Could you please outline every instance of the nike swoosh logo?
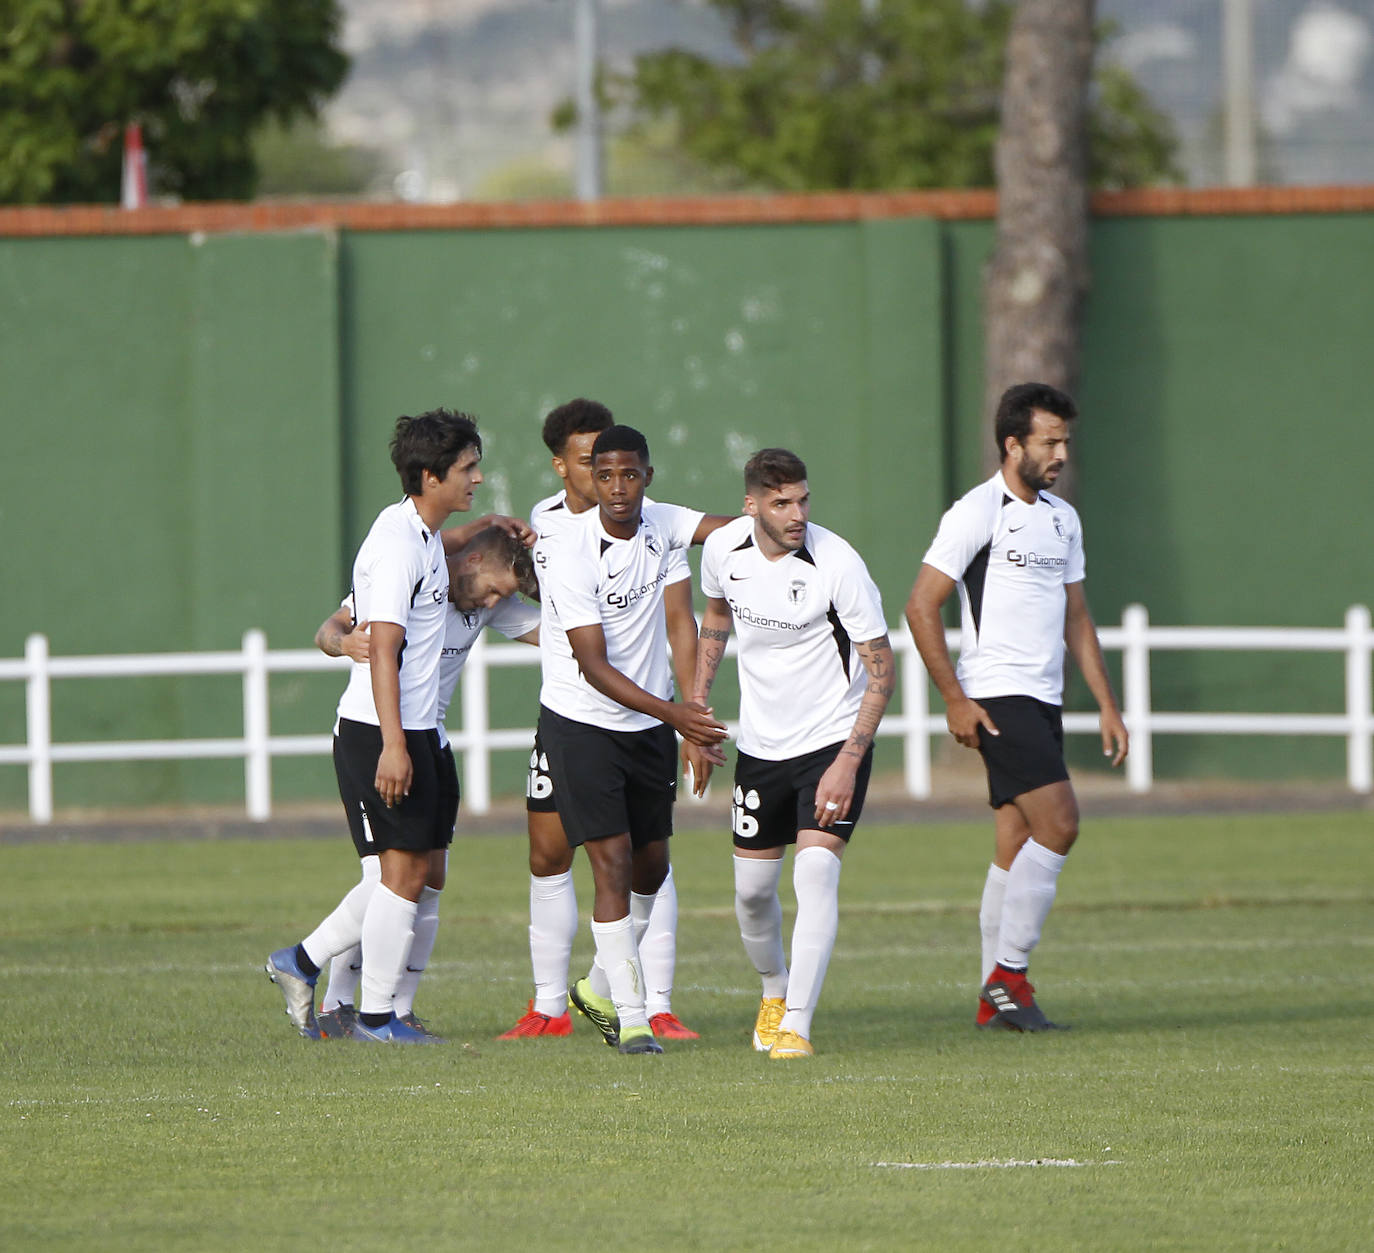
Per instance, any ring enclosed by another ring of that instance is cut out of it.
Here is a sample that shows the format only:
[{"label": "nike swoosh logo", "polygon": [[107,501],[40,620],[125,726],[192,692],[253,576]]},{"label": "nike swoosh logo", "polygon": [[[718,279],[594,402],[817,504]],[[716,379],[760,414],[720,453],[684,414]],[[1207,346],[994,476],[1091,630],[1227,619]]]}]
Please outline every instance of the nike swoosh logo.
[{"label": "nike swoosh logo", "polygon": [[617,579],[625,573],[628,568],[628,567],[619,572],[612,574],[608,574],[608,579],[613,580]]},{"label": "nike swoosh logo", "polygon": [[1013,527],[1009,527],[1009,533],[1014,533],[1024,528],[1026,524],[1021,524],[1021,526]]},{"label": "nike swoosh logo", "polygon": [[728,576],[731,581],[744,581],[752,576],[739,576],[732,573]]}]

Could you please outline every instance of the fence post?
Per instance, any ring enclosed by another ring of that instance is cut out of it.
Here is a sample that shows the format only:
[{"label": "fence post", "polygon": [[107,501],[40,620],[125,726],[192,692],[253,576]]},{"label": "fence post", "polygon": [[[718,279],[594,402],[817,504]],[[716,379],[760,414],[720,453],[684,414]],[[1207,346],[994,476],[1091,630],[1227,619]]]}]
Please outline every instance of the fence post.
[{"label": "fence post", "polygon": [[1148,610],[1142,605],[1132,604],[1124,608],[1122,621],[1123,639],[1122,661],[1124,694],[1124,718],[1131,738],[1127,766],[1128,786],[1132,792],[1145,793],[1151,791],[1153,782],[1149,634]]},{"label": "fence post", "polygon": [[26,637],[25,658],[28,668],[26,683],[26,715],[29,756],[28,784],[30,818],[37,824],[50,824],[53,818],[52,739],[48,640],[45,635],[35,633]]},{"label": "fence post", "polygon": [[903,745],[905,782],[908,795],[918,799],[927,799],[932,793],[932,773],[930,736],[927,724],[929,717],[929,697],[927,673],[914,642],[903,650],[902,671],[902,694],[905,729]]},{"label": "fence post", "polygon": [[1345,626],[1349,637],[1346,658],[1346,704],[1350,727],[1348,738],[1348,780],[1351,790],[1361,793],[1374,791],[1374,733],[1374,721],[1371,716],[1371,634],[1371,615],[1368,606],[1356,605],[1348,609],[1345,618]]},{"label": "fence post", "polygon": [[469,813],[480,815],[488,813],[491,805],[488,688],[489,667],[485,655],[487,646],[484,632],[475,639],[463,668],[461,685],[462,721],[465,742],[464,757],[463,799]]},{"label": "fence post", "polygon": [[271,817],[271,776],[267,642],[265,634],[261,629],[249,629],[243,636],[244,669],[243,678],[243,706],[245,749],[245,784],[247,813],[251,821],[266,822]]}]

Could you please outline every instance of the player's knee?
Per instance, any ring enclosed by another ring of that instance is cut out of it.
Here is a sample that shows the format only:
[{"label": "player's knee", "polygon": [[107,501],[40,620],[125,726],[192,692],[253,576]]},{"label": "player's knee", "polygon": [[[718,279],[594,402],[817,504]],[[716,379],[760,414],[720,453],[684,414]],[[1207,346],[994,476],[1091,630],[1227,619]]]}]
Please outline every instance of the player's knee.
[{"label": "player's knee", "polygon": [[573,860],[572,850],[566,847],[560,850],[554,850],[532,844],[529,857],[530,872],[533,876],[542,878],[565,874],[571,869]]},{"label": "player's knee", "polygon": [[1037,842],[1054,852],[1061,855],[1067,854],[1077,839],[1079,826],[1077,812],[1057,815],[1036,834]]}]

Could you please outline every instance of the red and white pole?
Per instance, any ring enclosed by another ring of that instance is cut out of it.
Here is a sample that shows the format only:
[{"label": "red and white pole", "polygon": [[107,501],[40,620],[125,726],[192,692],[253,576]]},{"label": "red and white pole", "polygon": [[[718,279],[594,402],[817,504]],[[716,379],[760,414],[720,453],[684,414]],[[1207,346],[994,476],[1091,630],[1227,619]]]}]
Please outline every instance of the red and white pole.
[{"label": "red and white pole", "polygon": [[130,123],[125,127],[121,195],[121,206],[125,209],[135,209],[144,207],[148,204],[147,185],[147,159],[142,140],[141,127],[138,123]]}]

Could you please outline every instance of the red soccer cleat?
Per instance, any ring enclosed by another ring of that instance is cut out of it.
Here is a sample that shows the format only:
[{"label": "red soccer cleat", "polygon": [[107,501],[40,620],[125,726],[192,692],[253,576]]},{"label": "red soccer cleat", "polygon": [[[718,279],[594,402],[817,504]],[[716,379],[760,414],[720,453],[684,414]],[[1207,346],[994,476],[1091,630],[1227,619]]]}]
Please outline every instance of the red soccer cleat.
[{"label": "red soccer cleat", "polygon": [[544,1036],[565,1037],[570,1036],[573,1030],[570,1014],[567,1010],[559,1016],[551,1016],[535,1011],[532,999],[528,1004],[528,1010],[511,1029],[497,1037],[498,1040],[511,1040]]},{"label": "red soccer cleat", "polygon": [[693,1040],[701,1038],[699,1034],[689,1029],[672,1012],[662,1012],[651,1016],[650,1025],[655,1037],[682,1040]]}]

